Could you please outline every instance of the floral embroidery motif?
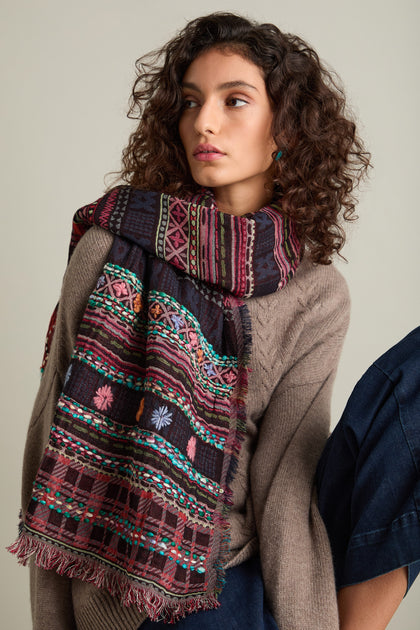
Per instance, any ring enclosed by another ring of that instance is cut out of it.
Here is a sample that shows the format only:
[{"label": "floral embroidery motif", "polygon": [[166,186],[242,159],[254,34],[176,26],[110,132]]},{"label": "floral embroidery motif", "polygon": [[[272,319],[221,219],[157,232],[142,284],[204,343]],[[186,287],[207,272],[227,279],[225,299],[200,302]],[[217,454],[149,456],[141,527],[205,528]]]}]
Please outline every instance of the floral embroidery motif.
[{"label": "floral embroidery motif", "polygon": [[234,381],[236,377],[234,372],[235,371],[231,370],[225,375],[225,379],[228,384],[232,383],[232,381]]},{"label": "floral embroidery motif", "polygon": [[137,293],[134,299],[133,304],[133,308],[136,313],[140,312],[142,306],[142,302],[141,297],[139,293]]},{"label": "floral embroidery motif", "polygon": [[203,362],[204,358],[204,353],[201,347],[197,351],[197,356],[199,364],[201,364]]},{"label": "floral embroidery motif", "polygon": [[212,363],[208,363],[204,365],[204,369],[206,370],[207,376],[211,377],[212,376],[216,376],[216,372],[215,371],[214,366]]},{"label": "floral embroidery motif", "polygon": [[159,304],[157,303],[150,309],[152,314],[156,317],[162,312],[162,310]]},{"label": "floral embroidery motif", "polygon": [[128,295],[127,287],[126,286],[125,282],[120,282],[113,284],[113,288],[117,297]]},{"label": "floral embroidery motif", "polygon": [[98,289],[104,285],[106,281],[106,279],[104,275],[101,275],[98,280],[97,283],[96,288]]},{"label": "floral embroidery motif", "polygon": [[170,425],[172,421],[172,412],[169,412],[168,408],[165,404],[165,406],[161,406],[156,410],[153,411],[152,415],[150,420],[155,427],[159,430],[163,429],[162,428]]},{"label": "floral embroidery motif", "polygon": [[187,454],[191,461],[194,461],[195,456],[196,452],[196,438],[193,436],[191,436],[188,442],[187,449]]},{"label": "floral embroidery motif", "polygon": [[189,333],[189,337],[190,341],[193,346],[197,346],[198,344],[198,335],[194,331],[190,331]]},{"label": "floral embroidery motif", "polygon": [[136,414],[136,421],[139,422],[141,416],[144,410],[144,397],[143,397],[140,403],[138,410]]},{"label": "floral embroidery motif", "polygon": [[184,321],[182,317],[176,314],[172,314],[171,317],[171,319],[173,323],[176,330],[177,331],[182,327],[184,326]]},{"label": "floral embroidery motif", "polygon": [[105,385],[101,387],[96,391],[96,396],[94,397],[93,402],[98,409],[102,411],[106,411],[111,407],[113,400],[113,394],[110,385]]}]

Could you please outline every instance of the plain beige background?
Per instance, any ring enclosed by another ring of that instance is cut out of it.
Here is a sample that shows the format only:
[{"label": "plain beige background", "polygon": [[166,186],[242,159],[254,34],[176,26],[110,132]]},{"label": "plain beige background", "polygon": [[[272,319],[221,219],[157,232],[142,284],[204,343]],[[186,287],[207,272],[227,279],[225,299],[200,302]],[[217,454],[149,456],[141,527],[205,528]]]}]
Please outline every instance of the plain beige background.
[{"label": "plain beige background", "polygon": [[[1,475],[2,493],[0,593],[1,626],[10,630],[30,628],[27,574],[3,548],[15,538],[19,502],[20,470],[26,428],[39,378],[38,371],[48,318],[58,296],[66,259],[72,214],[78,207],[99,197],[104,190],[103,174],[119,168],[120,153],[132,125],[125,117],[135,58],[167,41],[188,19],[217,10],[232,10],[263,21],[275,22],[281,29],[302,35],[341,76],[352,108],[360,121],[360,130],[373,154],[375,167],[361,197],[358,226],[353,227],[344,253],[350,262],[339,266],[349,283],[353,304],[351,325],[342,357],[333,400],[333,418],[336,422],[357,379],[376,357],[419,323],[419,208],[418,197],[420,140],[418,114],[420,108],[418,87],[420,6],[419,0],[331,0],[237,1],[187,0],[147,2],[140,0],[2,0],[0,7],[1,38],[2,210],[1,272],[2,304],[2,405]],[[389,627],[395,630],[419,630],[420,583],[418,579]]]}]

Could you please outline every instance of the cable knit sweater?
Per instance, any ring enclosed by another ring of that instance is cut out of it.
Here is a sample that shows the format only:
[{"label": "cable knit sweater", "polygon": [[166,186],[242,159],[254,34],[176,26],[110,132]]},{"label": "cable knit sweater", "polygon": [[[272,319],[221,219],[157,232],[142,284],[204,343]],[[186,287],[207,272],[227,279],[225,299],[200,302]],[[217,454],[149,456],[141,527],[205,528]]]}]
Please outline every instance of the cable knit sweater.
[{"label": "cable knit sweater", "polygon": [[[313,478],[316,464],[328,434],[331,389],[344,336],[348,325],[349,299],[345,281],[333,266],[313,265],[308,259],[304,259],[291,282],[281,292],[247,300],[252,323],[253,344],[247,401],[247,434],[240,453],[237,472],[233,484],[233,507],[229,517],[231,528],[230,558],[226,568],[233,567],[259,552],[268,602],[280,630],[338,630],[338,619],[333,570],[327,535],[318,511],[313,491]],[[24,459],[22,499],[23,511],[28,504],[32,486],[48,437],[50,427],[83,312],[112,244],[111,234],[93,226],[82,238],[71,259],[64,278],[57,323],[49,360],[43,376],[30,423]],[[136,630],[146,617],[135,608],[122,606],[105,591],[99,590],[91,584],[40,569],[31,563],[31,601],[34,630]]]}]

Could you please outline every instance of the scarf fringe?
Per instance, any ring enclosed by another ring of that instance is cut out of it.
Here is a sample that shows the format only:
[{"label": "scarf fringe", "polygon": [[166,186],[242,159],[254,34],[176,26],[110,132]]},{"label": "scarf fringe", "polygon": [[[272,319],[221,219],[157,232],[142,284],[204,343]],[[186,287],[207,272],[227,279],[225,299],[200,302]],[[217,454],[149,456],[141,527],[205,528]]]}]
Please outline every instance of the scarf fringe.
[{"label": "scarf fringe", "polygon": [[235,303],[233,310],[234,321],[238,332],[239,347],[238,354],[240,358],[240,367],[235,395],[232,400],[232,415],[236,416],[237,424],[236,438],[232,444],[232,454],[226,477],[224,503],[221,512],[216,512],[214,516],[214,525],[221,532],[220,555],[214,566],[216,570],[217,577],[216,592],[220,592],[224,587],[226,579],[224,567],[228,560],[230,551],[231,532],[228,517],[233,501],[233,495],[231,484],[235,476],[238,466],[241,447],[246,434],[246,407],[245,402],[248,391],[248,383],[249,363],[252,346],[252,324],[248,308],[243,301],[234,297]]},{"label": "scarf fringe", "polygon": [[66,551],[35,537],[20,526],[20,534],[18,539],[6,549],[16,556],[19,563],[25,566],[33,555],[36,565],[42,569],[53,570],[60,575],[70,578],[76,578],[94,584],[97,588],[107,590],[111,596],[118,598],[123,606],[136,606],[140,612],[145,612],[152,621],[161,621],[172,625],[187,615],[197,611],[213,609],[220,606],[217,596],[209,594],[190,597],[179,601],[175,598],[169,598],[153,589],[138,585],[134,581],[118,572],[102,565],[99,561],[83,558],[74,553]]},{"label": "scarf fringe", "polygon": [[226,481],[225,508],[232,506],[232,494],[230,487],[236,473],[241,448],[246,432],[246,405],[245,403],[248,392],[248,382],[249,364],[252,347],[252,326],[251,317],[247,305],[241,300],[234,298],[233,315],[239,343],[238,354],[240,358],[240,366],[236,387],[236,391],[232,399],[231,415],[236,417],[237,421],[237,431],[236,438],[232,446],[232,455],[227,475]]}]

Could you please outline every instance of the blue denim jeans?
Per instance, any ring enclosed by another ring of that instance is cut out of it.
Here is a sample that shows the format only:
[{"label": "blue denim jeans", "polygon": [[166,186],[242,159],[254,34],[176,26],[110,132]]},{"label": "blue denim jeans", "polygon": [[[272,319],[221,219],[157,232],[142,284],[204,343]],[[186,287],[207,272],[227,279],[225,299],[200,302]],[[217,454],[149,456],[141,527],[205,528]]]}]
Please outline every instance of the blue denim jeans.
[{"label": "blue denim jeans", "polygon": [[335,568],[337,588],[367,580],[403,566],[408,566],[408,588],[420,571],[420,326],[412,332],[375,362],[356,385],[339,423],[330,437],[319,464],[317,476],[319,507],[330,537]]},{"label": "blue denim jeans", "polygon": [[159,622],[146,621],[140,626],[140,630],[158,630],[162,628],[181,630],[278,630],[278,627],[264,599],[264,591],[259,556],[255,556],[241,564],[226,571],[226,583],[219,597],[220,608],[194,613],[189,615],[175,624],[170,625]]}]

